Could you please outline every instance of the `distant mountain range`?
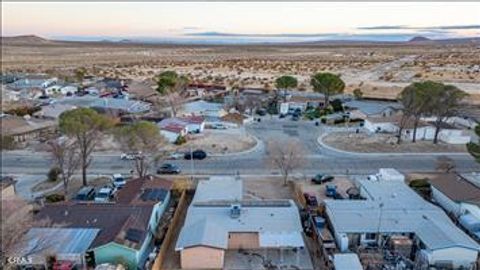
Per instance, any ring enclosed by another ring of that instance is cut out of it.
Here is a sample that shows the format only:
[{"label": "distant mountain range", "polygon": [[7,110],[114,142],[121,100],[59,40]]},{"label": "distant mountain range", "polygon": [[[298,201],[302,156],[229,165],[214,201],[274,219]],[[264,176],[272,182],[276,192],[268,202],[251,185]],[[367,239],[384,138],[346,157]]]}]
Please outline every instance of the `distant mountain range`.
[{"label": "distant mountain range", "polygon": [[337,45],[346,44],[344,45],[353,44],[424,44],[437,45],[448,44],[476,44],[480,45],[480,37],[464,38],[438,39],[432,39],[422,36],[416,36],[406,41],[393,41],[363,40],[344,40],[340,39],[301,41],[289,41],[288,38],[273,42],[271,41],[261,41],[251,40],[247,38],[243,39],[224,39],[218,38],[213,40],[197,38],[193,39],[183,38],[138,38],[132,39],[110,38],[103,38],[95,40],[91,39],[79,40],[73,40],[70,37],[66,40],[58,39],[48,39],[33,35],[24,35],[18,36],[1,37],[1,45],[49,45],[74,42],[89,43],[131,44],[182,44],[191,45],[195,44],[202,45],[238,45],[236,44],[246,45],[250,44],[255,45],[267,44],[312,45],[329,45],[333,44]]}]

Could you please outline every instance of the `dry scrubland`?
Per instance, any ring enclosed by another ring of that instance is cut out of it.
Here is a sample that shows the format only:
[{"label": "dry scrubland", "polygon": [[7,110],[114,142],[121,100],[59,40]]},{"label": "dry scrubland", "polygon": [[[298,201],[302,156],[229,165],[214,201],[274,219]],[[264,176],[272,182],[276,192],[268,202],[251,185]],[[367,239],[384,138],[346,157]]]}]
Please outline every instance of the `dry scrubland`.
[{"label": "dry scrubland", "polygon": [[22,42],[2,42],[2,67],[4,71],[44,72],[59,76],[70,74],[73,69],[79,67],[86,67],[90,74],[139,80],[151,80],[154,75],[165,69],[174,69],[189,76],[193,82],[224,84],[230,87],[252,87],[273,88],[273,81],[278,75],[293,74],[299,77],[299,89],[309,90],[309,77],[313,72],[326,71],[340,73],[347,84],[347,92],[359,88],[368,96],[392,98],[408,83],[417,80],[431,79],[454,84],[473,95],[470,100],[480,104],[480,48],[478,44],[419,44],[387,45],[383,44],[371,45],[262,45],[228,46],[144,45],[113,43],[91,43],[57,42],[33,38]]}]

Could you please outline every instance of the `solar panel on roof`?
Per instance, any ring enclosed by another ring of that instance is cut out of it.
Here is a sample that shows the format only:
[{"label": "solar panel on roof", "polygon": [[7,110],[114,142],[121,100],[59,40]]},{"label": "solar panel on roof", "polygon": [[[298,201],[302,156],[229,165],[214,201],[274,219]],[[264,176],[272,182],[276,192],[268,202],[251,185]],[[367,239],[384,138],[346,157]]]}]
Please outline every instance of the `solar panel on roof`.
[{"label": "solar panel on roof", "polygon": [[133,242],[139,243],[144,239],[142,239],[144,234],[141,230],[135,229],[128,229],[126,233],[126,239]]},{"label": "solar panel on roof", "polygon": [[145,190],[141,196],[141,199],[144,201],[163,201],[165,198],[167,194],[167,192],[165,189],[153,188],[155,189],[148,188],[150,189],[145,189]]}]

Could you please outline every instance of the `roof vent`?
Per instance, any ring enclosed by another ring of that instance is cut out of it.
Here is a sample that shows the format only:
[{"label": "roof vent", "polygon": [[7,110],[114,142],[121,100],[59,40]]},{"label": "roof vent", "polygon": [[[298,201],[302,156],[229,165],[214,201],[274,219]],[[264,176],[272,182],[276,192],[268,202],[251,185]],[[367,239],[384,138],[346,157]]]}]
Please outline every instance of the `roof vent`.
[{"label": "roof vent", "polygon": [[239,218],[241,214],[241,205],[239,204],[232,204],[230,208],[230,217],[236,219],[234,218]]}]

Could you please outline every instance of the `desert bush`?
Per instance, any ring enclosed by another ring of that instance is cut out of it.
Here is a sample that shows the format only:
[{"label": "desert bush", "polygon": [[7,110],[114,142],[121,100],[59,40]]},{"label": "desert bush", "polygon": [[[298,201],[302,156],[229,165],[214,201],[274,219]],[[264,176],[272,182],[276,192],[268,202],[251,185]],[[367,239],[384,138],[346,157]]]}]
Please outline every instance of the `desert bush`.
[{"label": "desert bush", "polygon": [[174,143],[177,145],[181,145],[185,143],[186,143],[186,138],[183,136],[179,136]]},{"label": "desert bush", "polygon": [[65,200],[65,196],[61,194],[50,194],[52,195],[47,195],[45,198],[45,200],[49,203],[53,203],[60,202]]},{"label": "desert bush", "polygon": [[49,171],[47,175],[48,179],[48,181],[55,182],[57,181],[59,176],[61,172],[61,170],[57,167],[52,167]]}]

